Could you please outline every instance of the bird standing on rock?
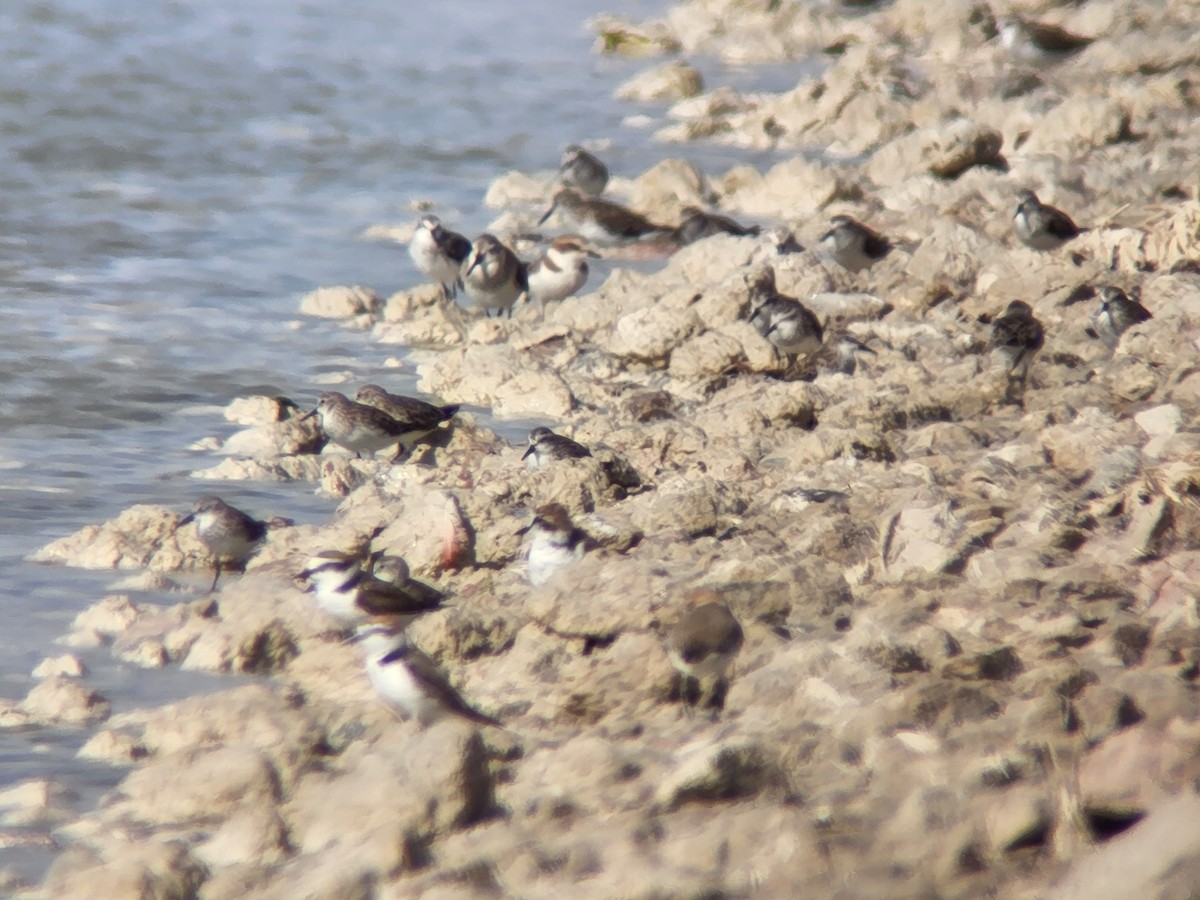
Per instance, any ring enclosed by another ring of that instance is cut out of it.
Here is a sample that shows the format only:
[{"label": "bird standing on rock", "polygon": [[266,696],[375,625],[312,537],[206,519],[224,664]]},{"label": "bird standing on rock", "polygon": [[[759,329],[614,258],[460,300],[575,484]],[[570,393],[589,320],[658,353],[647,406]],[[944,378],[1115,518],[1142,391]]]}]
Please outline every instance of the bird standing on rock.
[{"label": "bird standing on rock", "polygon": [[214,577],[208,592],[215,591],[223,565],[242,569],[267,536],[268,524],[259,520],[211,495],[197,499],[192,511],[179,522],[179,528],[195,522],[199,539],[207,546],[214,558]]},{"label": "bird standing on rock", "polygon": [[1013,230],[1018,239],[1029,248],[1044,251],[1054,250],[1087,230],[1076,225],[1070,217],[1061,210],[1041,202],[1033,191],[1025,190],[1018,195],[1019,203],[1013,218]]},{"label": "bird standing on rock", "polygon": [[1005,398],[1007,402],[1019,402],[1025,392],[1029,370],[1034,356],[1044,343],[1044,330],[1042,325],[1035,317],[1029,303],[1017,300],[1010,303],[1003,314],[992,322],[991,348],[1000,350],[1008,361],[1008,382]]},{"label": "bird standing on rock", "polygon": [[539,220],[539,226],[557,211],[568,228],[588,240],[600,244],[617,244],[641,239],[651,235],[667,233],[674,230],[653,223],[641,215],[618,204],[600,198],[586,197],[574,190],[563,188],[556,192],[550,206]]},{"label": "bird standing on rock", "polygon": [[758,225],[744,226],[727,216],[706,211],[694,206],[685,206],[681,213],[682,217],[680,225],[675,230],[677,241],[683,246],[719,234],[728,234],[734,236],[757,236],[762,232]]},{"label": "bird standing on rock", "polygon": [[1115,349],[1123,333],[1131,327],[1152,318],[1151,313],[1139,302],[1130,298],[1120,288],[1113,286],[1102,286],[1098,292],[1102,304],[1093,317],[1096,332],[1109,347]]},{"label": "bird standing on rock", "polygon": [[764,337],[786,356],[790,358],[800,354],[812,354],[821,348],[823,340],[823,329],[817,317],[797,299],[777,293],[774,269],[766,264],[752,272],[745,278],[749,289],[751,314],[748,320]]},{"label": "bird standing on rock", "polygon": [[581,459],[592,455],[589,449],[568,437],[557,434],[548,428],[540,426],[531,430],[529,437],[529,446],[522,457],[529,469],[542,468],[557,460]]},{"label": "bird standing on rock", "polygon": [[892,250],[892,245],[887,238],[847,215],[836,215],[830,221],[830,228],[820,237],[820,245],[839,265],[855,273],[867,268],[885,257]]},{"label": "bird standing on rock", "polygon": [[379,409],[351,400],[341,393],[330,391],[321,394],[316,408],[302,418],[319,416],[323,431],[332,442],[352,451],[359,459],[364,452],[372,455],[379,450],[397,445],[408,433],[406,424],[397,421]]},{"label": "bird standing on rock", "polygon": [[530,298],[538,303],[544,316],[546,304],[558,302],[576,294],[586,281],[589,274],[588,257],[597,258],[599,254],[585,248],[576,240],[568,235],[554,239],[541,256],[527,266],[528,293]]},{"label": "bird standing on rock", "polygon": [[511,318],[513,306],[521,295],[528,291],[527,269],[524,263],[494,235],[483,233],[474,240],[472,251],[462,266],[462,279],[467,293],[476,306],[480,306],[489,317],[494,309],[498,313],[506,311]]},{"label": "bird standing on rock", "polygon": [[682,696],[685,711],[690,712],[693,706],[689,701],[693,686],[696,692],[695,707],[712,706],[714,719],[723,706],[728,671],[744,642],[743,630],[718,593],[710,588],[691,591],[685,599],[690,607],[667,632],[665,644],[669,660],[682,677]]},{"label": "bird standing on rock", "polygon": [[441,285],[444,299],[452,299],[461,285],[460,276],[461,266],[471,250],[471,243],[462,235],[444,228],[437,216],[427,215],[420,219],[409,246],[410,255],[419,270],[425,275]]},{"label": "bird standing on rock", "polygon": [[518,534],[529,533],[529,544],[527,552],[528,571],[527,576],[531,584],[538,586],[546,583],[559,570],[577,561],[583,557],[588,545],[587,535],[573,524],[565,507],[558,503],[550,503],[538,508],[530,525],[519,530]]},{"label": "bird standing on rock", "polygon": [[[406,625],[420,615],[440,608],[445,595],[430,586],[410,579],[404,560],[397,558],[403,569],[396,578],[385,580],[379,577],[360,556],[334,551],[323,551],[310,558],[298,577],[308,583],[306,592],[313,593],[318,605],[332,616],[347,624],[356,624],[374,616],[387,616],[396,625]],[[388,564],[394,568],[398,563],[392,562]]]},{"label": "bird standing on rock", "polygon": [[862,341],[847,332],[842,332],[829,342],[833,348],[833,361],[830,369],[848,375],[854,375],[859,365],[859,357],[864,354],[877,355],[875,350]]},{"label": "bird standing on rock", "polygon": [[586,196],[597,196],[603,193],[609,180],[609,172],[607,166],[596,156],[577,144],[570,144],[565,149],[559,169],[559,181],[563,187],[573,189]]},{"label": "bird standing on rock", "polygon": [[400,437],[400,452],[405,444],[426,437],[439,429],[441,423],[450,421],[460,409],[459,405],[440,406],[415,398],[390,393],[380,386],[367,383],[359,388],[354,398],[357,403],[376,408],[404,427]]},{"label": "bird standing on rock", "polygon": [[457,717],[477,724],[504,727],[498,720],[473,708],[454,687],[437,663],[413,644],[403,629],[382,619],[360,625],[354,640],[363,646],[367,674],[379,694],[395,709],[425,727],[448,718]]}]

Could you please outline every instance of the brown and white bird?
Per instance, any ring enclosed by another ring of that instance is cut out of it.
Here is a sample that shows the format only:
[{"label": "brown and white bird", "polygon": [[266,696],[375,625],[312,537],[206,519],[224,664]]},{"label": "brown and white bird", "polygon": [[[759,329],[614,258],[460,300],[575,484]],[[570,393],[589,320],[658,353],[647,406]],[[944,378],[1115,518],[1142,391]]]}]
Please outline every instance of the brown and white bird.
[{"label": "brown and white bird", "polygon": [[1054,24],[1026,19],[1014,13],[999,19],[996,23],[998,37],[1003,47],[1020,58],[1033,63],[1041,63],[1067,57],[1089,46],[1095,39],[1070,32]]},{"label": "brown and white bird", "polygon": [[195,522],[199,539],[210,551],[214,559],[214,577],[209,590],[214,591],[223,567],[242,570],[267,536],[268,524],[254,518],[217,497],[209,495],[199,498],[195,503],[192,511],[179,522],[179,528]]},{"label": "brown and white bird", "polygon": [[603,193],[609,179],[608,167],[596,156],[577,144],[570,144],[565,149],[559,168],[559,182],[563,187],[573,189],[586,196],[597,196]]},{"label": "brown and white bird", "polygon": [[370,455],[380,450],[397,445],[405,436],[407,426],[374,407],[351,400],[341,393],[329,391],[321,394],[316,408],[302,417],[306,419],[315,415],[320,417],[322,430],[333,443],[352,451],[360,458],[364,452]]},{"label": "brown and white bird", "polygon": [[589,545],[587,535],[573,524],[565,507],[557,503],[550,503],[538,508],[530,525],[519,530],[518,534],[529,534],[529,541],[526,554],[528,563],[527,576],[531,584],[538,586],[546,583],[557,572],[582,558]]},{"label": "brown and white bird", "polygon": [[529,446],[522,457],[529,469],[537,469],[545,467],[555,461],[586,458],[592,455],[588,448],[565,436],[557,434],[548,428],[540,426],[531,430],[529,437]]},{"label": "brown and white bird", "polygon": [[540,226],[556,211],[569,230],[592,242],[599,244],[616,244],[633,241],[652,235],[667,233],[673,230],[653,223],[641,215],[621,205],[597,197],[587,197],[572,189],[564,188],[556,192],[551,205],[538,221]]},{"label": "brown and white bird", "polygon": [[558,302],[577,293],[587,280],[589,273],[588,257],[597,258],[598,254],[585,248],[573,237],[565,236],[554,239],[541,256],[528,265],[527,271],[528,293],[530,299],[537,302],[544,313],[546,304]]},{"label": "brown and white bird", "polygon": [[734,236],[757,236],[762,232],[758,225],[744,226],[727,216],[709,212],[694,206],[685,206],[681,212],[681,223],[675,230],[676,239],[683,246],[719,234],[728,234]]},{"label": "brown and white bird", "polygon": [[442,423],[449,422],[460,409],[459,405],[438,406],[416,398],[390,393],[377,384],[365,384],[357,390],[355,397],[357,403],[376,408],[404,426],[400,438],[401,450],[405,445],[423,438],[437,431]]},{"label": "brown and white bird", "polygon": [[445,598],[441,591],[409,577],[406,563],[399,558],[400,571],[396,562],[388,562],[391,578],[381,578],[374,557],[364,560],[361,556],[334,551],[324,551],[311,557],[298,577],[308,583],[306,592],[313,593],[317,604],[324,610],[345,624],[357,624],[371,617],[384,616],[397,625],[407,624],[420,615],[440,608]]},{"label": "brown and white bird", "polygon": [[471,243],[462,235],[444,228],[437,216],[427,215],[420,219],[409,245],[409,253],[417,267],[423,274],[441,285],[445,299],[452,299],[461,285],[460,276],[461,266],[471,250]]},{"label": "brown and white bird", "polygon": [[1070,217],[1061,210],[1041,202],[1033,191],[1025,190],[1018,194],[1019,202],[1013,218],[1013,230],[1019,240],[1032,249],[1047,251],[1056,249],[1087,230],[1076,225]]},{"label": "brown and white bird", "polygon": [[797,299],[779,293],[776,288],[774,270],[770,265],[764,265],[751,272],[746,278],[750,294],[749,298],[751,313],[749,321],[761,334],[786,356],[791,357],[802,354],[812,354],[821,348],[823,340],[823,329],[817,317]]},{"label": "brown and white bird", "polygon": [[835,215],[830,221],[830,228],[820,237],[820,245],[839,265],[855,273],[867,268],[885,257],[893,249],[890,241],[882,235],[847,215]]},{"label": "brown and white bird", "polygon": [[465,289],[472,302],[490,316],[493,310],[498,313],[506,311],[511,316],[513,306],[521,295],[527,292],[528,288],[526,265],[511,250],[492,234],[484,233],[475,238],[471,253],[462,266],[461,275]]},{"label": "brown and white bird", "polygon": [[1030,366],[1036,353],[1044,345],[1044,328],[1036,318],[1029,304],[1023,301],[1017,300],[1010,303],[1003,314],[992,322],[991,349],[1000,351],[1008,363],[1008,387],[1005,400],[1015,401],[1024,395]]},{"label": "brown and white bird", "polygon": [[1115,349],[1125,331],[1137,324],[1150,320],[1153,316],[1141,303],[1129,297],[1120,288],[1113,286],[1102,286],[1098,292],[1101,304],[1093,316],[1094,328],[1099,337],[1111,348]]},{"label": "brown and white bird", "polygon": [[413,644],[403,629],[378,619],[359,626],[354,640],[363,646],[367,674],[376,690],[385,701],[408,718],[415,719],[423,728],[445,719],[457,717],[479,724],[503,727],[498,720],[479,711],[469,704],[455,688],[437,663]]},{"label": "brown and white bird", "polygon": [[695,707],[714,706],[714,716],[723,705],[729,670],[744,642],[744,631],[718,593],[711,589],[696,589],[686,596],[688,608],[679,619],[666,633],[665,644],[669,660],[682,677],[682,695],[686,711],[693,707],[688,701],[694,687],[696,695]]}]

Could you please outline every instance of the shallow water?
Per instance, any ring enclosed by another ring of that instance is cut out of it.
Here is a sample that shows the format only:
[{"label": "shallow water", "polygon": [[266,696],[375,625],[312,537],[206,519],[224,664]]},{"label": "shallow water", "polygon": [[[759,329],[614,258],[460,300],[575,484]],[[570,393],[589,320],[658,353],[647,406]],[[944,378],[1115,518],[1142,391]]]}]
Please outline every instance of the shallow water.
[{"label": "shallow water", "polygon": [[[496,215],[480,205],[489,180],[508,169],[551,170],[568,141],[611,140],[605,157],[617,174],[635,175],[665,155],[683,155],[714,174],[737,162],[770,163],[770,159],[720,150],[660,148],[621,121],[638,110],[611,100],[614,86],[649,62],[597,58],[583,23],[596,12],[595,0],[493,4],[446,0],[427,15],[412,15],[410,4],[368,0],[347,7],[329,0],[147,4],[136,0],[7,0],[0,8],[0,395],[0,557],[6,575],[0,601],[0,698],[21,698],[32,684],[29,674],[77,612],[105,594],[115,575],[24,563],[25,554],[87,523],[103,521],[135,502],[168,503],[183,511],[195,496],[215,490],[253,513],[321,522],[335,506],[306,484],[212,484],[187,477],[217,460],[188,447],[203,437],[233,432],[219,411],[232,397],[271,392],[307,402],[330,377],[381,381],[396,390],[412,390],[412,377],[382,365],[400,349],[372,346],[363,333],[297,315],[298,296],[318,285],[362,283],[384,295],[420,280],[403,247],[359,239],[371,224],[411,222],[413,200],[431,200],[449,224],[472,235]],[[122,771],[73,759],[84,733],[54,729],[0,734],[0,789],[33,776],[66,782],[83,808],[122,777]],[[83,653],[94,684],[120,711],[230,684],[193,673],[147,672],[117,663],[101,650]],[[20,847],[0,850],[0,863],[36,879],[50,851]],[[643,18],[664,7],[662,0],[604,0],[604,9]],[[774,86],[796,78],[776,68],[764,74]],[[171,603],[176,597],[141,595],[139,601]],[[1,849],[19,833],[0,827]],[[514,437],[528,424],[511,422],[502,431]]]}]

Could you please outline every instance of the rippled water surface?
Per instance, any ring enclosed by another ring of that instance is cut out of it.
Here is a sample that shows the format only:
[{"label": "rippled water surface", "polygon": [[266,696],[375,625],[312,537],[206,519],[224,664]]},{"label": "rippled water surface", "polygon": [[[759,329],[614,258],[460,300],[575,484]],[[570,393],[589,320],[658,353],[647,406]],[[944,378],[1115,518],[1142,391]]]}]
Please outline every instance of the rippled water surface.
[{"label": "rippled water surface", "polygon": [[[205,436],[230,433],[219,408],[235,396],[268,392],[310,401],[323,377],[344,373],[406,389],[413,383],[381,365],[397,348],[373,347],[365,335],[297,315],[298,296],[318,285],[362,283],[385,295],[419,280],[402,246],[360,240],[368,225],[412,221],[411,200],[430,199],[450,223],[471,235],[496,214],[480,207],[486,184],[506,169],[553,169],[565,142],[611,139],[606,158],[615,172],[633,176],[669,152],[621,121],[636,110],[611,100],[614,85],[646,64],[597,58],[583,22],[597,11],[595,0],[488,3],[446,0],[422,8],[393,0],[278,0],[145,3],[141,0],[6,0],[0,6],[0,550],[5,576],[0,594],[0,698],[21,698],[31,686],[30,671],[78,611],[104,594],[115,575],[39,566],[21,561],[28,552],[87,523],[102,521],[135,502],[168,503],[182,510],[214,485],[187,477],[217,460],[187,447]],[[69,785],[84,807],[123,773],[73,760],[82,732],[0,733],[0,788],[30,777],[52,777]],[[116,711],[229,684],[189,673],[140,671],[97,651],[83,655]],[[256,513],[321,522],[334,507],[305,484],[218,484],[223,497]],[[0,861],[36,878],[52,848],[21,846],[22,831],[0,827]],[[660,0],[604,0],[606,10],[645,18],[666,5]],[[740,161],[721,151],[689,150],[685,155],[712,173]],[[141,602],[172,602],[177,598],[142,595]]]}]

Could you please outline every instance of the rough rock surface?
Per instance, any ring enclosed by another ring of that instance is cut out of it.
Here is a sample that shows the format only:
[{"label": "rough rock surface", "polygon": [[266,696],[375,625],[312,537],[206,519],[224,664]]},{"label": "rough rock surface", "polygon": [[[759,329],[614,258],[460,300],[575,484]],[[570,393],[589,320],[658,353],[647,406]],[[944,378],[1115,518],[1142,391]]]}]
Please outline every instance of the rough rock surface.
[{"label": "rough rock surface", "polygon": [[[602,50],[636,56],[681,51],[746,64],[825,58],[789,92],[742,94],[720,84],[665,111],[659,136],[795,153],[763,172],[742,164],[722,175],[671,159],[618,188],[660,222],[695,203],[791,228],[809,251],[782,254],[762,239],[718,236],[681,249],[650,273],[617,266],[605,281],[546,311],[483,322],[418,288],[382,303],[358,289],[316,292],[303,306],[412,345],[421,388],[443,400],[548,420],[594,453],[530,472],[515,448],[467,414],[404,460],[356,459],[295,434],[290,405],[261,400],[229,410],[248,429],[208,477],[308,478],[339,505],[325,525],[275,529],[244,575],[228,577],[214,596],[158,607],[114,593],[82,613],[65,640],[144,665],[245,674],[256,681],[158,709],[110,713],[69,660],[48,661],[27,700],[0,707],[0,727],[93,727],[80,756],[134,767],[116,792],[55,834],[66,849],[39,890],[53,897],[836,896],[1184,897],[1198,878],[1195,784],[1200,783],[1200,398],[1199,147],[1193,10],[1186,3],[1018,4],[1025,13],[1097,39],[1074,55],[1030,58],[1002,41],[993,15],[973,0],[900,0],[843,16],[840,4],[746,4],[693,0],[652,23],[595,22]],[[404,556],[414,576],[448,593],[447,606],[412,623],[410,637],[444,666],[453,685],[504,728],[401,722],[373,694],[358,653],[294,580],[312,553],[371,549]],[[661,639],[695,586],[718,588],[746,634],[720,714],[688,713]],[[45,547],[36,558],[73,565],[172,572],[210,565],[178,511],[140,506]],[[821,319],[828,339],[819,353],[788,360],[751,324],[745,274],[762,262]],[[522,528],[547,503],[560,503],[589,538],[585,557],[535,589],[526,582]],[[991,323],[1013,299],[1028,302],[1047,333],[1021,396],[1011,396],[1004,360],[990,349]],[[1017,191],[1031,187],[1092,229],[1056,252],[1030,251],[1010,233]],[[887,232],[895,247],[884,260],[853,274],[815,248],[830,216],[845,211]],[[1097,287],[1136,288],[1153,315],[1108,346],[1093,335]],[[51,785],[25,784],[0,796],[0,816],[50,827],[62,821]],[[490,202],[532,207],[549,184],[518,173],[497,181]],[[866,345],[850,368],[839,353],[843,332]]]}]

